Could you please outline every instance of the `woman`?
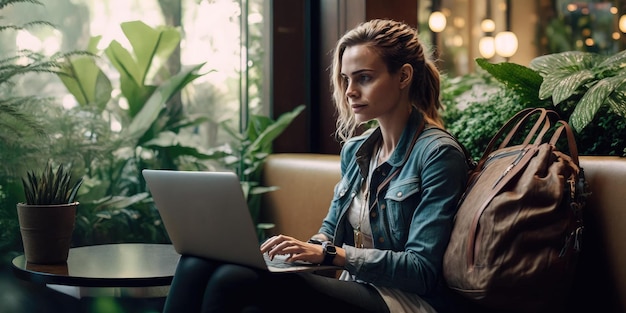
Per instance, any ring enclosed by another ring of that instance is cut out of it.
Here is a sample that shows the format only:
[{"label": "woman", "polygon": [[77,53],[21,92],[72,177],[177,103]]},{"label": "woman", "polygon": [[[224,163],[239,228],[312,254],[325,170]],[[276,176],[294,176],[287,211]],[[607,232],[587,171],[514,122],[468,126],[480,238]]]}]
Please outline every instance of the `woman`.
[{"label": "woman", "polygon": [[[333,96],[338,111],[337,134],[344,144],[341,153],[342,180],[336,185],[333,201],[318,233],[306,242],[284,235],[272,237],[262,244],[260,249],[272,258],[278,255],[289,255],[288,261],[304,261],[321,264],[333,264],[344,269],[340,279],[308,273],[291,273],[273,274],[244,267],[186,256],[182,257],[165,305],[166,312],[281,312],[443,312],[448,304],[442,280],[442,259],[449,238],[457,202],[465,186],[468,170],[464,154],[454,140],[444,130],[439,113],[439,74],[418,39],[417,31],[405,24],[389,20],[373,20],[362,24],[345,34],[338,42],[334,54],[332,74]],[[379,126],[363,135],[355,136],[358,126],[374,119]]]}]

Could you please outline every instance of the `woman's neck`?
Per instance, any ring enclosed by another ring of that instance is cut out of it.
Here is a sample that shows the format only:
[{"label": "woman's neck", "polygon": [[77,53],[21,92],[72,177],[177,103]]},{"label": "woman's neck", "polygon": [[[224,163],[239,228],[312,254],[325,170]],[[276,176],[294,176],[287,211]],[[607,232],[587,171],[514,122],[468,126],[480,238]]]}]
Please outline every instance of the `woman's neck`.
[{"label": "woman's neck", "polygon": [[387,160],[394,150],[398,143],[408,121],[410,113],[407,113],[403,116],[398,116],[391,120],[379,120],[379,126],[381,130],[382,140],[380,148],[381,150],[379,154],[379,164]]}]

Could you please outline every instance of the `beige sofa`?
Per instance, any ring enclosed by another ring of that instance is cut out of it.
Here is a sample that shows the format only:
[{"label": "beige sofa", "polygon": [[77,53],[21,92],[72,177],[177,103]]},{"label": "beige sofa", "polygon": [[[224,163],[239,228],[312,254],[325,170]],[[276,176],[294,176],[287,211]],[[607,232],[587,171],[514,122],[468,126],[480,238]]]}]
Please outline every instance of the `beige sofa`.
[{"label": "beige sofa", "polygon": [[[584,157],[580,161],[592,191],[586,210],[585,217],[586,228],[583,240],[583,248],[576,279],[576,283],[568,304],[562,312],[626,312],[626,158],[610,157]],[[262,221],[276,223],[275,227],[269,234],[287,234],[305,240],[318,231],[320,224],[326,213],[331,200],[334,186],[340,178],[339,156],[335,155],[309,154],[274,154],[269,157],[264,167],[263,184],[267,186],[279,186],[279,190],[264,195],[262,207]]]}]

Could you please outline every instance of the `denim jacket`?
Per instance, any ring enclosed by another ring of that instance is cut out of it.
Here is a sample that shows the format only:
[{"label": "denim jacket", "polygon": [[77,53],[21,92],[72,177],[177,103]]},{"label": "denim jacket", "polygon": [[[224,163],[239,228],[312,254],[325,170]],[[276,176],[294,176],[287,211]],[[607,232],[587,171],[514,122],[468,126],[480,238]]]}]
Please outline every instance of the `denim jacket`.
[{"label": "denim jacket", "polygon": [[[371,177],[370,213],[369,217],[374,245],[373,249],[354,248],[353,228],[347,220],[347,212],[353,199],[357,195],[368,172],[369,161],[377,142],[381,139],[380,128],[368,134],[347,140],[341,151],[341,181],[335,186],[333,199],[319,232],[325,234],[338,246],[342,246],[346,252],[346,269],[359,280],[378,286],[396,288],[417,294],[435,306],[439,299],[437,290],[442,286],[442,260],[449,239],[458,201],[464,190],[467,178],[468,167],[464,153],[454,139],[440,129],[427,127],[421,133],[422,115],[414,110],[392,155]],[[393,176],[388,182],[384,182],[389,175]]]}]

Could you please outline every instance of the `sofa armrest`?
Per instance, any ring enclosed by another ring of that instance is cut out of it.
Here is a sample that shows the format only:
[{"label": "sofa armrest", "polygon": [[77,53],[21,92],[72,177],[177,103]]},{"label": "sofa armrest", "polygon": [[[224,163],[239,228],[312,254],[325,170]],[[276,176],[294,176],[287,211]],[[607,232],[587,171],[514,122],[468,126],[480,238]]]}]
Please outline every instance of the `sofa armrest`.
[{"label": "sofa armrest", "polygon": [[580,156],[580,164],[583,169],[591,191],[585,210],[585,227],[581,257],[576,278],[576,286],[571,300],[573,312],[624,312],[626,308],[626,164],[626,158],[607,156]]}]

